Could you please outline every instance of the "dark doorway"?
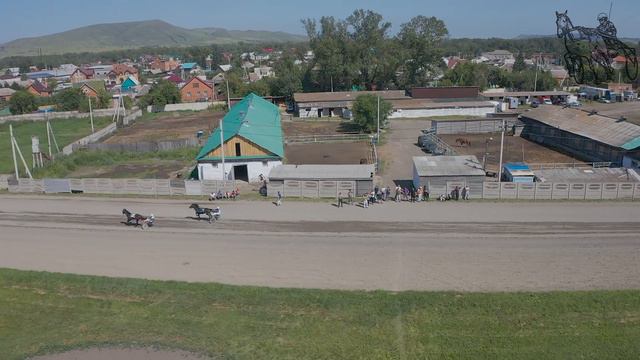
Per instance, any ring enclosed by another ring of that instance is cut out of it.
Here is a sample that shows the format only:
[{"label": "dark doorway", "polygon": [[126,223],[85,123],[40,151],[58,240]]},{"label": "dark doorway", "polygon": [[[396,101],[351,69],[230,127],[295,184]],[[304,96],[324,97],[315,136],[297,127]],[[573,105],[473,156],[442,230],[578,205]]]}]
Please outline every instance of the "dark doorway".
[{"label": "dark doorway", "polygon": [[247,165],[237,165],[233,167],[234,173],[234,179],[248,182],[249,181],[248,176],[248,170]]},{"label": "dark doorway", "polygon": [[241,156],[241,144],[239,143],[235,143],[235,150],[236,156]]},{"label": "dark doorway", "polygon": [[321,108],[317,110],[318,114],[319,119],[320,118],[322,117],[323,109]]}]

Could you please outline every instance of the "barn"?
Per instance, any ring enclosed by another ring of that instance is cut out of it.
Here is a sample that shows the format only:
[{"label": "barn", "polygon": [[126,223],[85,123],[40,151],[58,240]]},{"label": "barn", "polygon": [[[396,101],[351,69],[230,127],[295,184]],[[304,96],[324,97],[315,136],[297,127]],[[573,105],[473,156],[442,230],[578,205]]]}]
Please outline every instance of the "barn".
[{"label": "barn", "polygon": [[577,109],[546,106],[529,111],[520,116],[525,125],[521,136],[544,145],[561,150],[583,160],[591,162],[610,162],[614,165],[620,166],[627,163],[627,159],[640,159],[640,126],[629,122],[622,118],[612,118],[592,112]]},{"label": "barn", "polygon": [[457,187],[462,188],[469,185],[470,195],[471,198],[482,196],[483,182],[485,179],[485,173],[481,164],[475,156],[471,155],[465,155],[463,156],[425,156],[413,157],[413,183],[416,188],[423,186],[427,188],[432,197],[450,193]]},{"label": "barn", "polygon": [[[216,128],[198,154],[196,159],[199,179],[214,180],[238,180],[252,182],[258,181],[261,175],[267,175],[273,167],[281,165],[284,157],[284,148],[280,114],[278,107],[270,102],[254,94],[250,94],[234,105],[221,121],[222,127]],[[224,137],[223,143],[225,147],[221,147],[221,137]]]},{"label": "barn", "polygon": [[308,197],[313,198],[322,197],[335,198],[339,193],[346,197],[349,190],[356,196],[360,196],[373,190],[373,178],[375,169],[375,165],[282,165],[273,168],[269,174],[268,196],[276,196],[279,190],[284,197]]}]

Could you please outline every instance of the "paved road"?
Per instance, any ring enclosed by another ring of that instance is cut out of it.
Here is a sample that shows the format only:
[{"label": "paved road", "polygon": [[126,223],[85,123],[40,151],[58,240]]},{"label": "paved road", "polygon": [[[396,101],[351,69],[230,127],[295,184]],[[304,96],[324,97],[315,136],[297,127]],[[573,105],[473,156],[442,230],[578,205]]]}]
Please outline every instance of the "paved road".
[{"label": "paved road", "polygon": [[[30,197],[4,195],[0,200],[0,267],[123,277],[193,281],[210,281],[246,285],[348,289],[495,291],[640,288],[640,225],[637,220],[640,205],[635,203],[474,203],[384,204],[365,209],[350,207],[339,209],[324,203],[285,202],[279,209],[265,202],[237,202],[223,205],[225,219],[213,225],[191,219],[185,201],[157,200]],[[155,212],[159,225],[146,231],[122,225],[119,214],[123,206],[144,213]]]}]

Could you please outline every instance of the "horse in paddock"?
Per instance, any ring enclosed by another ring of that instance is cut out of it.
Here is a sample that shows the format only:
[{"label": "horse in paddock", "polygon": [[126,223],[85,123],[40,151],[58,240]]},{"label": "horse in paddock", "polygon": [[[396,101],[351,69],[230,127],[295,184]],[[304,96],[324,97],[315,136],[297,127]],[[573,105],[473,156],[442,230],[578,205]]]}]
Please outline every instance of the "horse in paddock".
[{"label": "horse in paddock", "polygon": [[457,138],[455,141],[457,145],[462,146],[471,146],[471,141],[465,138]]}]

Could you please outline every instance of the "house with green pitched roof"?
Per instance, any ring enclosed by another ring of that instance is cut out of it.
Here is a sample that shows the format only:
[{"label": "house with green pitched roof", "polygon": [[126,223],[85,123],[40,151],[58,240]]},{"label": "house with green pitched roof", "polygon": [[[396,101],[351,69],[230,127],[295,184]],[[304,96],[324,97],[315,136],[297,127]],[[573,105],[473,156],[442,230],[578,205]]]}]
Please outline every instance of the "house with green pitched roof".
[{"label": "house with green pitched roof", "polygon": [[[253,182],[259,180],[260,175],[267,176],[272,168],[281,164],[284,157],[284,144],[281,123],[280,111],[276,105],[254,94],[250,94],[234,105],[221,121],[223,138],[221,147],[221,127],[216,128],[198,154],[196,159],[199,179],[211,180],[231,179]],[[222,158],[224,154],[224,170],[223,172]]]}]

